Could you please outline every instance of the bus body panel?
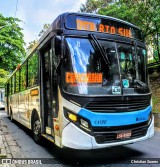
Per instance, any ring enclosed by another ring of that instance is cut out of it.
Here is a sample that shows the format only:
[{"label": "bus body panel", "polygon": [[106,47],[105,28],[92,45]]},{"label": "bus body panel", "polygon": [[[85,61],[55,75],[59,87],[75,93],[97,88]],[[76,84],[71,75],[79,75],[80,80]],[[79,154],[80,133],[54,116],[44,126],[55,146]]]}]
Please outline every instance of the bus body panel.
[{"label": "bus body panel", "polygon": [[62,143],[63,147],[67,147],[75,149],[87,149],[85,150],[91,149],[95,149],[108,147],[121,145],[130,144],[137,142],[138,142],[151,138],[154,134],[154,116],[152,120],[152,121],[147,131],[147,134],[144,136],[143,137],[134,139],[117,142],[108,143],[104,144],[97,144],[94,137],[89,135],[80,129],[75,126],[75,125],[71,123],[65,127],[62,133]]},{"label": "bus body panel", "polygon": [[[76,149],[91,149],[109,147],[118,145],[134,143],[135,142],[145,140],[152,137],[154,133],[154,117],[152,117],[152,121],[149,126],[147,132],[145,136],[134,139],[128,139],[124,141],[117,141],[112,143],[100,144],[97,143],[94,136],[87,133],[78,127],[73,123],[70,122],[65,116],[64,112],[64,108],[65,108],[69,111],[90,121],[92,125],[92,127],[100,127],[98,128],[105,127],[110,128],[115,127],[119,127],[127,125],[131,126],[136,124],[145,122],[149,120],[149,115],[151,111],[151,106],[150,106],[146,109],[139,111],[131,112],[111,113],[95,113],[76,105],[69,101],[68,101],[61,96],[60,91],[59,93],[61,105],[59,112],[59,116],[61,121],[60,123],[61,125],[60,134],[63,134],[60,136],[61,140],[61,147],[68,147]],[[99,125],[96,122],[102,120],[107,120],[107,123],[102,125],[103,124]],[[126,131],[125,127],[122,131]]]},{"label": "bus body panel", "polygon": [[11,116],[12,113],[13,119],[16,119],[14,120],[19,121],[19,113],[18,109],[19,103],[19,93],[17,93],[15,94],[10,96],[9,99],[9,106],[10,112],[9,112]]},{"label": "bus body panel", "polygon": [[82,116],[87,119],[90,120],[92,126],[118,126],[129,125],[143,122],[148,120],[149,119],[149,115],[151,111],[151,106],[150,106],[146,108],[147,109],[136,111],[129,112],[105,113],[98,113],[92,112],[88,110],[83,108],[79,111],[78,115]]},{"label": "bus body panel", "polygon": [[14,119],[22,124],[28,128],[31,129],[31,121],[32,111],[35,110],[36,110],[38,115],[39,115],[39,118],[41,118],[40,115],[40,105],[39,100],[40,102],[39,95],[40,94],[36,95],[31,95],[31,91],[37,89],[39,92],[39,86],[37,86],[21,92],[11,95],[9,99],[9,108],[11,109],[10,114],[11,116],[11,111],[13,115],[13,119]]}]

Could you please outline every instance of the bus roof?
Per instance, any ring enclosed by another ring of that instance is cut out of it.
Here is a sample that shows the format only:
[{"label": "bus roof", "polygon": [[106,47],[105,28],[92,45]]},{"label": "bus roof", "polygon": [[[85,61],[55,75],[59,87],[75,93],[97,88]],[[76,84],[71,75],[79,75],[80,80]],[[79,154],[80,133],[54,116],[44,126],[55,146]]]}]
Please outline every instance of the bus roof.
[{"label": "bus roof", "polygon": [[58,16],[51,25],[48,29],[39,40],[39,43],[41,43],[51,31],[57,30],[64,27],[61,26],[63,26],[62,23],[64,23],[65,20],[68,15],[72,15],[83,16],[94,18],[99,18],[111,20],[121,23],[122,23],[135,28],[140,30],[140,28],[134,25],[133,24],[123,20],[109,16],[99,15],[100,14],[85,13],[81,13],[69,12],[65,12],[67,13],[63,13]]}]

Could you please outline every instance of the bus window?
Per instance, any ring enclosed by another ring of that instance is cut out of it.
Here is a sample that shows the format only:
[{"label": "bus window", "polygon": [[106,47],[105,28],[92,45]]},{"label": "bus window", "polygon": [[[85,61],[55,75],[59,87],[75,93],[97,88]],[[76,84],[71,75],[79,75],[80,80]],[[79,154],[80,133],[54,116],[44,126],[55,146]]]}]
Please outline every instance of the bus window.
[{"label": "bus window", "polygon": [[26,64],[24,64],[21,69],[20,72],[20,91],[22,91],[26,89]]},{"label": "bus window", "polygon": [[108,94],[115,94],[112,89],[117,87],[120,91],[116,93],[121,95],[120,84],[120,79],[118,66],[118,62],[116,53],[115,44],[114,42],[103,41],[99,41],[102,46],[106,50],[110,60],[110,64],[106,64],[103,59],[103,58],[99,53],[97,49],[92,43],[93,42],[87,39],[77,38],[66,38],[66,41],[68,45],[68,48],[66,52],[66,59],[63,64],[63,70],[62,74],[65,79],[63,82],[64,90],[67,92],[75,94],[87,94],[91,95]]},{"label": "bus window", "polygon": [[29,66],[28,71],[28,87],[31,87],[37,84],[38,84],[38,54],[36,53],[34,53],[30,59],[28,61],[28,68]]},{"label": "bus window", "polygon": [[14,80],[15,82],[15,77],[13,75],[12,80],[12,93],[13,95],[15,91]]},{"label": "bus window", "polygon": [[127,79],[130,83],[130,87],[134,87],[133,82],[132,84],[133,78],[134,80],[136,76],[135,65],[135,56],[134,52],[135,48],[133,46],[129,45],[122,44],[118,44],[118,52],[120,64],[120,68],[122,77],[122,79]]},{"label": "bus window", "polygon": [[12,77],[9,82],[9,93],[11,96],[12,92]]},{"label": "bus window", "polygon": [[137,50],[138,55],[137,53],[138,59],[138,74],[139,80],[143,81],[141,82],[146,82],[146,75],[145,77],[146,73],[146,69],[147,70],[145,65],[147,60],[145,59],[147,59],[146,50],[143,48],[138,47]]},{"label": "bus window", "polygon": [[17,71],[16,74],[16,92],[19,92],[19,71]]}]

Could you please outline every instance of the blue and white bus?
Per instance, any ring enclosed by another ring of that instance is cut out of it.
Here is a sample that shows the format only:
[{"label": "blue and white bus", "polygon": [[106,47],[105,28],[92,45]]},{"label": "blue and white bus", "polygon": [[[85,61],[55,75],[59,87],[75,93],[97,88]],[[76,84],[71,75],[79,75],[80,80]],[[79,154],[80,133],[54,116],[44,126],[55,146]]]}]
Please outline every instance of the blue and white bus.
[{"label": "blue and white bus", "polygon": [[41,141],[42,136],[53,142],[61,148],[66,147],[77,149],[95,149],[133,143],[145,140],[151,138],[154,134],[154,118],[152,114],[151,92],[149,86],[147,70],[147,56],[146,47],[141,30],[136,26],[125,21],[110,17],[98,15],[77,13],[65,13],[58,16],[48,30],[39,41],[37,45],[22,64],[15,70],[7,82],[6,87],[6,96],[7,110],[11,120],[15,120],[32,130],[34,139],[37,143]]}]

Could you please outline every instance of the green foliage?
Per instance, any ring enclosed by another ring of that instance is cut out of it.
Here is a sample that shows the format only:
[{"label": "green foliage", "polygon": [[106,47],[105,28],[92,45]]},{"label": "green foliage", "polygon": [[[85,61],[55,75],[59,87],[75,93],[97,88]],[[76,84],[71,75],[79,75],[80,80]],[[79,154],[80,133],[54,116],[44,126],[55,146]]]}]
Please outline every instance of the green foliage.
[{"label": "green foliage", "polygon": [[40,31],[38,36],[40,36],[41,37],[46,31],[50,26],[51,25],[46,23],[43,25],[43,29]]},{"label": "green foliage", "polygon": [[144,1],[140,0],[132,0],[128,1],[124,0],[120,0],[119,2],[100,9],[98,12],[98,13],[103,15],[107,15],[119,18],[132,23],[138,26],[143,30],[144,34],[145,38],[146,37],[149,35],[156,35],[156,33],[159,29],[160,31],[160,1],[158,0],[148,0]]},{"label": "green foliage", "polygon": [[0,87],[4,87],[4,85],[8,77],[7,78],[8,72],[3,69],[0,69]]},{"label": "green foliage", "polygon": [[29,59],[28,64],[29,68],[28,69],[28,86],[30,87],[37,84],[38,80],[38,56],[37,52],[35,53],[34,53],[32,57]]},{"label": "green foliage", "polygon": [[153,108],[154,109],[152,109],[154,113],[156,113],[160,112],[159,108],[160,106],[160,101],[158,97],[157,96],[153,96],[152,98]]},{"label": "green foliage", "polygon": [[149,60],[148,63],[148,64],[156,62],[156,60],[154,59],[153,60]]},{"label": "green foliage", "polygon": [[[33,48],[34,50],[34,47],[38,44],[38,40],[34,40],[30,42],[29,43],[29,44],[26,50],[28,51],[26,52],[30,52]],[[39,32],[38,36],[41,37],[47,30],[50,26],[51,25],[46,23],[43,25],[43,29]]]},{"label": "green foliage", "polygon": [[27,52],[31,51],[38,43],[38,40],[34,40],[30,42],[29,41],[29,45],[26,50],[27,50]]},{"label": "green foliage", "polygon": [[1,68],[8,71],[13,71],[16,67],[18,63],[20,63],[25,54],[23,35],[22,30],[18,24],[20,21],[19,19],[11,17],[4,17],[1,13],[0,16],[0,68]]},{"label": "green foliage", "polygon": [[102,7],[106,6],[111,3],[112,3],[113,0],[87,0],[85,4],[81,4],[80,11],[81,12],[93,13],[97,13],[99,9],[103,8]]}]

